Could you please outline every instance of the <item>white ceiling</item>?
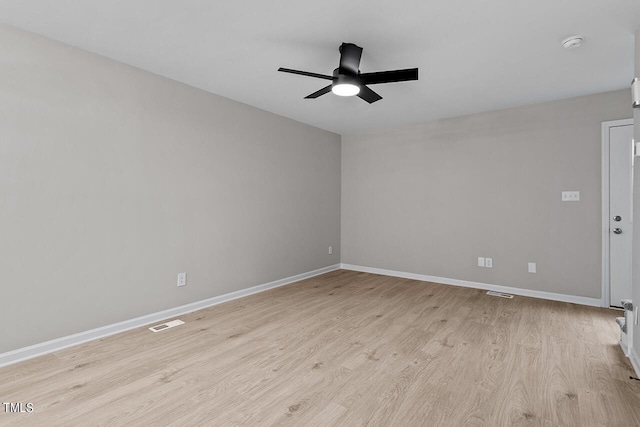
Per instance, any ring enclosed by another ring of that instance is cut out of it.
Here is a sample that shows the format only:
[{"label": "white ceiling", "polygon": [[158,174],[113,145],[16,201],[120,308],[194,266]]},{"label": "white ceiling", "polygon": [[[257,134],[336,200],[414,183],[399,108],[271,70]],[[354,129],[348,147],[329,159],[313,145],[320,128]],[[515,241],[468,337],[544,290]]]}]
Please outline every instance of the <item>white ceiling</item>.
[{"label": "white ceiling", "polygon": [[[0,0],[0,21],[260,108],[341,134],[374,130],[395,126],[629,87],[633,76],[634,34],[640,27],[640,0],[420,0],[388,1],[370,0],[279,1],[131,0]],[[339,60],[338,46],[343,42],[353,42],[364,48],[361,72],[420,67],[420,81],[371,86],[385,99],[370,105],[358,98],[340,98],[330,93],[313,101],[302,98],[327,84],[322,80],[276,72],[279,66],[331,75]],[[581,48],[567,52],[559,43],[572,34],[583,34],[587,40]]]}]

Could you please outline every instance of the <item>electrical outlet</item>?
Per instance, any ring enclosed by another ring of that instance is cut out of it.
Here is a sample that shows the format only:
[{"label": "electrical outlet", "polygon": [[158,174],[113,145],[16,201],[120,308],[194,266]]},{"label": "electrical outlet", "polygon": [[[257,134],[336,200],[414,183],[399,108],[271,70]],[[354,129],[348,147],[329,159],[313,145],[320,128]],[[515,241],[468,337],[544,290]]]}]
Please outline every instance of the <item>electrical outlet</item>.
[{"label": "electrical outlet", "polygon": [[178,274],[177,285],[179,287],[181,287],[186,286],[187,282],[187,273],[185,272]]},{"label": "electrical outlet", "polygon": [[528,265],[528,272],[531,273],[536,273],[536,263],[534,262],[529,262]]},{"label": "electrical outlet", "polygon": [[485,267],[485,258],[483,257],[478,257],[478,267]]},{"label": "electrical outlet", "polygon": [[328,253],[331,255],[333,252],[332,246],[329,246],[328,249]]},{"label": "electrical outlet", "polygon": [[492,268],[492,258],[487,258],[489,257],[485,258],[485,267],[488,268]]}]

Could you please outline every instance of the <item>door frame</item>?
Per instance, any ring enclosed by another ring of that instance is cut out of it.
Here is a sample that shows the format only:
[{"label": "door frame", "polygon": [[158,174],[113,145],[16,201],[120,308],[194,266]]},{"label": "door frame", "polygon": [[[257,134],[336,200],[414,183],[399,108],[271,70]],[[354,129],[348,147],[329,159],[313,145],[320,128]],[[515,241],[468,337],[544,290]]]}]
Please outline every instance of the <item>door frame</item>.
[{"label": "door frame", "polygon": [[[606,308],[610,308],[610,273],[609,252],[610,248],[609,235],[610,193],[609,195],[610,175],[610,129],[614,127],[625,126],[634,124],[633,118],[602,122],[602,220],[602,292],[601,305]],[[633,165],[634,159],[631,160]]]}]

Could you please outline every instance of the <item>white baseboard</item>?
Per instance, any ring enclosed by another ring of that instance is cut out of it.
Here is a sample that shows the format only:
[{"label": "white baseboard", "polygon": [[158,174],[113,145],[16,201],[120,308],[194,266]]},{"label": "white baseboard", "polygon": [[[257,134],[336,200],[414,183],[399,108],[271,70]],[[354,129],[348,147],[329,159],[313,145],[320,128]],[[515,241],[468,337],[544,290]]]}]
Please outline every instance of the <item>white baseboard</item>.
[{"label": "white baseboard", "polygon": [[124,321],[59,338],[0,354],[0,367],[6,366],[90,341],[126,331],[170,318],[188,313],[253,294],[289,284],[339,269],[339,264],[330,266],[260,285],[188,304]]},{"label": "white baseboard", "polygon": [[360,266],[348,264],[340,264],[341,269],[357,271],[383,275],[397,277],[464,287],[488,290],[517,295],[578,304],[592,306],[601,307],[602,303],[601,299],[561,294],[539,291],[475,282],[426,275],[374,268]]},{"label": "white baseboard", "polygon": [[631,347],[628,356],[631,363],[634,369],[637,378],[640,378],[640,358],[637,353],[635,347]]}]

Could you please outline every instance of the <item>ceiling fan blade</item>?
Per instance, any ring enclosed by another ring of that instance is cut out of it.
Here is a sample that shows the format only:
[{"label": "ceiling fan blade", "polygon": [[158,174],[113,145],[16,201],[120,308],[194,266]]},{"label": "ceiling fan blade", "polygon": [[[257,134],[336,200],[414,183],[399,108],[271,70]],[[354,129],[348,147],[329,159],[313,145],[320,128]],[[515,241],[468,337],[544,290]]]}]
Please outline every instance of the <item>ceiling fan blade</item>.
[{"label": "ceiling fan blade", "polygon": [[305,97],[305,99],[314,99],[327,93],[331,91],[332,87],[332,85],[329,85]]},{"label": "ceiling fan blade", "polygon": [[389,71],[366,73],[362,74],[359,76],[363,84],[375,84],[397,82],[416,80],[418,80],[418,68],[414,68],[410,69],[406,69]]},{"label": "ceiling fan blade", "polygon": [[328,80],[333,80],[333,77],[331,76],[315,73],[290,69],[281,67],[277,71],[284,72],[294,74],[318,78]]},{"label": "ceiling fan blade", "polygon": [[379,100],[383,98],[378,94],[366,86],[361,84],[360,91],[357,96],[364,100],[370,104]]},{"label": "ceiling fan blade", "polygon": [[358,74],[359,70],[359,66],[363,49],[355,44],[349,43],[342,43],[339,49],[341,54],[339,67],[340,71],[345,72],[354,76]]}]

